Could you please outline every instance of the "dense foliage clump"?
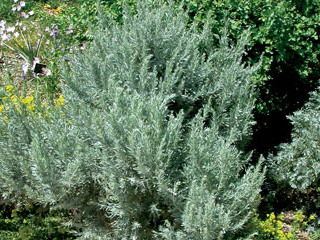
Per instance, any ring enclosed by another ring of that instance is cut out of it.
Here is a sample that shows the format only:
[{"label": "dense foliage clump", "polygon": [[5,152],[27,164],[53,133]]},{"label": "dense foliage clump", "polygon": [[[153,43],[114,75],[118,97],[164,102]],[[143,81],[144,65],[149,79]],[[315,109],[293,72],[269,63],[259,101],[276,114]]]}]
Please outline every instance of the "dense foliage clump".
[{"label": "dense foliage clump", "polygon": [[[255,105],[255,119],[257,123],[254,129],[253,139],[250,148],[256,150],[257,156],[262,153],[267,156],[270,151],[274,151],[277,145],[290,139],[291,126],[286,116],[301,108],[308,98],[308,93],[316,88],[317,82],[320,77],[319,65],[320,57],[319,37],[320,33],[320,0],[253,0],[243,1],[225,0],[221,1],[201,0],[174,1],[182,5],[188,13],[189,23],[199,23],[199,27],[205,25],[209,20],[210,30],[213,34],[222,34],[227,24],[229,36],[234,40],[238,39],[250,27],[251,36],[248,46],[248,53],[244,58],[246,62],[257,63],[262,57],[262,65],[254,78],[257,83],[257,92],[259,96]],[[108,16],[111,16],[119,22],[122,22],[122,8],[130,8],[133,12],[136,6],[136,0],[116,1],[101,1],[107,5]]]},{"label": "dense foliage clump", "polygon": [[214,47],[210,32],[206,27],[199,33],[195,27],[188,28],[188,17],[181,9],[177,10],[171,5],[163,5],[140,3],[137,15],[125,14],[122,26],[107,23],[95,34],[95,40],[87,51],[74,58],[64,74],[65,85],[63,91],[66,101],[65,107],[55,110],[46,118],[35,115],[23,115],[16,111],[7,112],[8,120],[0,122],[0,163],[1,179],[0,189],[3,197],[11,200],[22,195],[44,204],[71,210],[75,213],[75,222],[82,224],[83,238],[96,239],[233,239],[249,219],[258,202],[260,189],[263,179],[260,167],[244,168],[250,157],[241,152],[252,127],[252,110],[254,106],[254,87],[251,79],[257,67],[246,67],[242,62],[246,35],[233,47],[225,36],[221,37],[219,47]]},{"label": "dense foliage clump", "polygon": [[42,240],[46,239],[59,240],[68,240],[75,239],[75,235],[70,233],[71,229],[65,224],[67,218],[67,214],[61,211],[52,211],[50,212],[48,208],[30,203],[20,203],[15,206],[13,205],[6,205],[1,208],[0,215],[0,240]]},{"label": "dense foliage clump", "polygon": [[320,92],[319,89],[312,93],[309,102],[301,109],[289,117],[293,125],[292,142],[280,145],[280,150],[276,156],[270,158],[274,167],[275,172],[274,173],[278,180],[288,182],[292,188],[298,189],[301,191],[312,188],[316,189],[319,187],[320,171]]}]

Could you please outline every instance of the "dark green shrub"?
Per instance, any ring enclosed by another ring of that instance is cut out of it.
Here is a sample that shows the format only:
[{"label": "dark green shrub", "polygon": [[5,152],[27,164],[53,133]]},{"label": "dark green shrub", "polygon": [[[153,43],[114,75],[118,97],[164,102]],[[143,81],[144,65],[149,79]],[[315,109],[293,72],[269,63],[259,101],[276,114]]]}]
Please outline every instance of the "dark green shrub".
[{"label": "dark green shrub", "polygon": [[0,234],[1,240],[48,240],[46,239],[55,240],[70,240],[76,238],[69,232],[72,229],[68,229],[65,225],[67,220],[66,214],[58,211],[49,212],[48,209],[38,206],[30,204],[23,204],[19,207],[5,206],[1,206],[0,215]]},{"label": "dark green shrub", "polygon": [[318,35],[319,37],[319,32],[320,2],[315,0],[309,1],[286,1],[260,0],[240,1],[228,0],[220,1],[198,0],[185,1],[185,4],[194,20],[205,23],[209,17],[213,32],[220,33],[224,26],[223,18],[229,18],[230,27],[230,35],[236,39],[243,33],[244,29],[251,28],[252,32],[252,38],[250,44],[251,48],[248,58],[255,63],[264,53],[262,73],[259,77],[264,80],[271,77],[267,75],[273,70],[270,68],[277,64],[283,63],[288,65],[298,72],[302,79],[317,73],[319,74],[319,69],[315,68],[319,61],[318,57],[320,52]]},{"label": "dark green shrub", "polygon": [[25,195],[36,201],[74,211],[75,222],[82,226],[82,239],[143,239],[194,240],[233,239],[250,217],[258,203],[263,174],[260,167],[244,168],[251,158],[237,148],[250,134],[252,124],[252,110],[254,106],[254,87],[252,77],[257,68],[243,65],[242,60],[248,36],[243,36],[236,45],[231,45],[226,36],[221,37],[218,48],[213,45],[211,35],[207,28],[199,33],[194,27],[188,28],[188,16],[180,9],[175,11],[173,5],[159,4],[150,5],[141,1],[137,15],[124,14],[122,26],[106,23],[95,35],[95,39],[88,50],[75,57],[64,74],[65,85],[62,89],[68,103],[62,111],[53,112],[46,118],[35,115],[25,115],[13,108],[11,112],[7,111],[8,120],[0,122],[0,190],[4,198],[13,199],[18,195]]}]

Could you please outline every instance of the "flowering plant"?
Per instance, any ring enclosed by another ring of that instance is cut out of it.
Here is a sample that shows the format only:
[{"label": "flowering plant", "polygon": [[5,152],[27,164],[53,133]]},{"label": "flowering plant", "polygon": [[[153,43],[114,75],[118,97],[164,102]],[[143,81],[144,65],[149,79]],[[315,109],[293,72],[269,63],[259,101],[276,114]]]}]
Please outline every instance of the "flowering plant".
[{"label": "flowering plant", "polygon": [[313,229],[313,225],[315,225],[317,218],[315,215],[311,215],[308,217],[300,211],[294,212],[287,212],[276,215],[273,213],[267,215],[267,219],[263,221],[259,221],[256,219],[255,221],[257,225],[257,235],[252,240],[290,240],[311,239],[311,236],[315,233],[315,229]]},{"label": "flowering plant", "polygon": [[29,91],[24,94],[19,93],[18,89],[12,85],[7,85],[0,88],[0,120],[7,122],[9,119],[9,112],[13,110],[25,114],[29,116],[34,115],[45,117],[49,116],[50,111],[56,110],[63,107],[66,103],[65,97],[61,94],[54,98],[53,101],[48,101],[48,99],[44,99],[37,95],[37,93],[33,90]]},{"label": "flowering plant", "polygon": [[36,39],[30,34],[26,32],[26,28],[25,26],[21,27],[21,23],[17,23],[16,27],[8,27],[2,32],[4,33],[2,36],[3,45],[7,47],[11,50],[19,54],[28,64],[33,65],[34,65],[35,62],[39,55],[40,48],[42,43],[43,35],[40,35],[40,38]]},{"label": "flowering plant", "polygon": [[[35,63],[39,62],[38,57],[43,37],[45,37],[41,34],[38,34],[38,36],[31,34],[32,30],[25,25],[24,26],[21,22],[17,22],[14,26],[7,26],[6,21],[2,20],[0,23],[0,44],[4,46],[18,54],[25,60],[23,67],[23,72],[26,73],[32,66],[34,69]],[[24,18],[28,18],[34,14],[33,10],[27,13],[22,11],[26,4],[24,1],[19,2],[16,0],[14,0],[14,4],[12,7],[12,12],[19,12],[20,17]]]}]

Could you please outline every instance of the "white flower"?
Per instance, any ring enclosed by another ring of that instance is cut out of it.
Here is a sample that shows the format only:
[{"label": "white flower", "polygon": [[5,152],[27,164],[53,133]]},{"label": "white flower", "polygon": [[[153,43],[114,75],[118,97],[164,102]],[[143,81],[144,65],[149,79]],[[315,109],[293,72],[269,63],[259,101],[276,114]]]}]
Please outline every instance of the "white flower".
[{"label": "white flower", "polygon": [[18,1],[19,0],[14,0],[14,3],[17,3]]},{"label": "white flower", "polygon": [[73,30],[72,29],[68,29],[66,32],[66,34],[72,34],[73,32]]},{"label": "white flower", "polygon": [[29,16],[27,13],[23,12],[22,13],[21,11],[20,16],[24,18],[28,18]]},{"label": "white flower", "polygon": [[23,1],[21,1],[19,5],[22,7],[23,7],[27,4]]},{"label": "white flower", "polygon": [[33,69],[37,66],[36,65],[40,63],[40,59],[37,57],[35,58],[34,59],[32,63],[32,67]]},{"label": "white flower", "polygon": [[29,16],[30,16],[34,15],[34,11],[30,11],[28,12]]},{"label": "white flower", "polygon": [[33,63],[34,65],[41,62],[40,61],[40,60],[37,56],[35,59],[34,57]]},{"label": "white flower", "polygon": [[16,32],[13,34],[15,38],[19,37],[19,33],[17,32]]},{"label": "white flower", "polygon": [[26,61],[22,66],[22,70],[25,75],[27,73],[29,68],[29,65]]},{"label": "white flower", "polygon": [[43,74],[46,76],[48,76],[52,75],[52,73],[50,69],[45,68],[41,69],[43,70]]},{"label": "white flower", "polygon": [[15,31],[15,27],[13,25],[12,27],[8,27],[7,30],[7,32],[14,32]]},{"label": "white flower", "polygon": [[6,41],[10,40],[10,38],[8,34],[4,34],[2,35],[1,36],[1,40]]},{"label": "white flower", "polygon": [[5,20],[1,20],[0,23],[0,27],[4,28],[6,23],[6,21]]},{"label": "white flower", "polygon": [[17,11],[17,7],[13,6],[15,7],[12,7],[12,11]]}]

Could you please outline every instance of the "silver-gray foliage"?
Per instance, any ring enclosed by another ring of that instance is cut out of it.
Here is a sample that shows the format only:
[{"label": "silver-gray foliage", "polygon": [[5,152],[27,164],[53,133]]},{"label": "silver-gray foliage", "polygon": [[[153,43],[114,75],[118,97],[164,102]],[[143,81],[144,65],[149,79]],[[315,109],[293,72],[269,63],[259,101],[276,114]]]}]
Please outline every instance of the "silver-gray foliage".
[{"label": "silver-gray foliage", "polygon": [[293,124],[292,142],[281,144],[279,153],[275,156],[269,158],[275,172],[275,175],[279,181],[284,181],[290,184],[292,188],[298,189],[303,191],[309,188],[318,187],[320,178],[320,87],[318,90],[312,93],[309,102],[300,110],[296,112],[291,116],[289,118]]},{"label": "silver-gray foliage", "polygon": [[258,202],[263,175],[260,167],[244,169],[250,158],[239,150],[240,143],[249,135],[252,124],[252,109],[254,105],[253,85],[250,79],[257,67],[247,67],[242,64],[246,36],[232,47],[225,36],[220,39],[220,48],[215,48],[211,42],[212,37],[206,29],[199,33],[194,26],[188,27],[187,18],[182,10],[174,10],[173,5],[152,6],[141,2],[137,15],[125,14],[123,25],[110,24],[99,30],[90,48],[76,57],[64,75],[66,85],[62,90],[68,102],[62,112],[52,112],[50,119],[21,115],[13,112],[8,123],[2,123],[1,129],[4,134],[0,135],[0,186],[2,195],[8,198],[20,195],[54,206],[72,210],[77,221],[82,223],[82,239],[139,239],[198,240],[233,239],[247,221]]}]

